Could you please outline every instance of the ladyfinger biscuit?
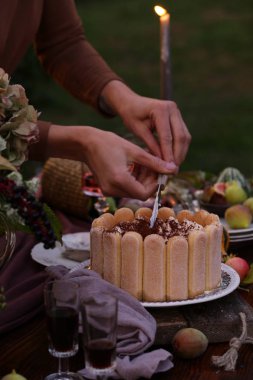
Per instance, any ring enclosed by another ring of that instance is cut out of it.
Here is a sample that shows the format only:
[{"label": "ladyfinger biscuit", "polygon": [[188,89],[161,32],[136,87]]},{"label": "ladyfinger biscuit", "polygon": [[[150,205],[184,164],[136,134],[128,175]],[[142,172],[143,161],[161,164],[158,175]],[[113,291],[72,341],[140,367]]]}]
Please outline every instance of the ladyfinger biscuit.
[{"label": "ladyfinger biscuit", "polygon": [[208,211],[202,209],[198,211],[194,214],[193,215],[193,221],[194,221],[199,224],[203,226],[205,226],[205,221],[209,214]]},{"label": "ladyfinger biscuit", "polygon": [[166,251],[165,240],[160,235],[152,234],[147,236],[144,240],[144,255],[143,278],[143,300],[151,302],[164,301],[166,300]]},{"label": "ladyfinger biscuit", "polygon": [[103,214],[97,218],[93,220],[91,228],[92,227],[102,227],[106,230],[109,230],[113,228],[115,224],[115,219],[113,215],[109,213],[105,213]]},{"label": "ladyfinger biscuit", "polygon": [[122,238],[121,243],[121,283],[120,287],[138,299],[142,301],[142,293],[143,271],[143,238],[139,233],[135,232],[126,232]]},{"label": "ladyfinger biscuit", "polygon": [[173,209],[168,207],[161,207],[160,209],[159,207],[158,214],[158,218],[159,218],[165,221],[166,220],[170,218],[170,217],[174,217],[175,219],[175,213]]},{"label": "ladyfinger biscuit", "polygon": [[206,290],[212,290],[220,285],[221,275],[221,251],[222,237],[223,229],[222,225],[211,224],[207,226],[206,225],[205,230],[207,237],[206,261],[206,284],[205,286]]},{"label": "ladyfinger biscuit", "polygon": [[90,242],[91,262],[91,269],[97,272],[98,273],[103,277],[103,259],[104,255],[103,250],[103,238],[104,228],[102,227],[92,227],[90,233]]},{"label": "ladyfinger biscuit", "polygon": [[204,221],[205,225],[207,225],[214,224],[219,225],[221,224],[219,216],[215,214],[211,213],[209,213],[205,219]]},{"label": "ladyfinger biscuit", "polygon": [[121,238],[122,240],[121,234],[117,232],[111,233],[105,231],[103,234],[104,259],[103,262],[103,278],[116,286],[120,287],[120,277],[121,273],[120,269],[121,263]]},{"label": "ladyfinger biscuit", "polygon": [[130,222],[134,220],[134,213],[131,209],[126,207],[122,207],[122,208],[117,209],[114,215],[115,220],[115,224],[117,224],[121,222]]},{"label": "ladyfinger biscuit", "polygon": [[136,210],[135,214],[135,218],[141,217],[146,219],[150,220],[152,214],[152,210],[150,208],[146,207],[142,207],[137,210]]},{"label": "ladyfinger biscuit", "polygon": [[176,216],[176,217],[181,224],[185,219],[192,221],[193,221],[194,215],[191,211],[184,209],[180,211],[179,211]]},{"label": "ladyfinger biscuit", "polygon": [[186,239],[182,236],[176,236],[169,239],[167,246],[167,251],[166,260],[167,264],[166,289],[166,297],[167,301],[180,300],[184,300],[188,298],[188,244]]},{"label": "ladyfinger biscuit", "polygon": [[189,290],[189,297],[191,298],[204,293],[205,289],[205,281],[206,259],[206,255],[205,257],[207,242],[207,237],[205,232],[201,231],[194,230],[190,232],[188,237],[189,261],[189,278],[188,282]]}]

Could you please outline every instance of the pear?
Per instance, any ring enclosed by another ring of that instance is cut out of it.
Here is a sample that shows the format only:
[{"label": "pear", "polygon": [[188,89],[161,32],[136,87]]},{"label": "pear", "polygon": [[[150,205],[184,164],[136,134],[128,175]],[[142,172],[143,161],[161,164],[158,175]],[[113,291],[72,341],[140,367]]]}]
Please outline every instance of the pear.
[{"label": "pear", "polygon": [[250,209],[250,210],[253,216],[253,197],[249,197],[243,204]]},{"label": "pear", "polygon": [[26,378],[21,375],[15,372],[17,371],[14,370],[13,369],[11,373],[4,376],[4,378],[3,376],[1,380],[27,380]]},{"label": "pear", "polygon": [[239,229],[248,228],[252,221],[252,215],[248,207],[247,207],[243,205],[240,204],[229,207],[225,212],[225,219],[231,229]]},{"label": "pear", "polygon": [[247,199],[247,194],[238,181],[233,181],[229,183],[228,184],[225,190],[225,197],[228,203],[229,203],[232,205],[242,203]]}]

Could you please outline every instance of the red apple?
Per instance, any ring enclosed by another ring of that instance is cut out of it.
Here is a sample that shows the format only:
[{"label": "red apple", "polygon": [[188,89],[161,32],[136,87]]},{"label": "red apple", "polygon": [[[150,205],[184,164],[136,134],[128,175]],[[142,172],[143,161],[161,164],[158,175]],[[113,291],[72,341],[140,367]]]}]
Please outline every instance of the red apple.
[{"label": "red apple", "polygon": [[238,257],[231,257],[233,258],[229,258],[225,263],[231,267],[238,273],[240,277],[240,281],[244,281],[243,280],[246,276],[250,268],[249,264],[248,263],[245,259]]}]

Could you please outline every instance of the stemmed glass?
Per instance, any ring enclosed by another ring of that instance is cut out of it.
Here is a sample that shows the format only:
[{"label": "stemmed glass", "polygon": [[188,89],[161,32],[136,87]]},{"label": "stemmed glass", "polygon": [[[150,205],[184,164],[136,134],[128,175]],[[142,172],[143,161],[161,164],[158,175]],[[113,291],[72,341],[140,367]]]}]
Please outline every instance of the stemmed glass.
[{"label": "stemmed glass", "polygon": [[12,231],[8,221],[5,214],[0,210],[0,271],[4,266],[8,261],[9,261],[12,256],[14,252],[16,240],[16,236],[14,232]]},{"label": "stemmed glass", "polygon": [[116,343],[117,323],[118,303],[116,298],[108,294],[101,293],[88,302],[81,302],[81,309],[83,328],[83,336],[85,359],[85,366],[88,371],[98,379],[107,379],[116,367]]},{"label": "stemmed glass", "polygon": [[77,283],[67,280],[54,280],[46,283],[44,290],[44,300],[46,312],[48,337],[49,343],[49,353],[53,356],[58,358],[58,372],[48,375],[44,380],[72,380],[76,379],[83,380],[81,375],[69,371],[68,359],[77,353],[78,349],[79,301],[79,287]]}]

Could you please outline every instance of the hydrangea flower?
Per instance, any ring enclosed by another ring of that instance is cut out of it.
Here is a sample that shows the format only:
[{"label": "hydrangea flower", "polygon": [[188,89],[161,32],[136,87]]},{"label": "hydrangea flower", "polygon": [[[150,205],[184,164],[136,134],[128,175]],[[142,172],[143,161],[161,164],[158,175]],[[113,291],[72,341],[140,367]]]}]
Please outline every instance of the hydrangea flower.
[{"label": "hydrangea flower", "polygon": [[[37,122],[39,114],[29,102],[26,96],[25,89],[19,84],[10,84],[9,75],[0,67],[0,213],[5,216],[5,220],[8,220],[8,224],[12,230],[20,230],[33,233],[37,240],[43,242],[45,248],[54,248],[56,240],[61,240],[61,227],[59,222],[54,214],[48,206],[38,200],[36,196],[39,184],[39,179],[33,179],[29,181],[24,181],[18,170],[19,168],[27,158],[29,145],[37,141],[39,136]],[[0,235],[5,232],[0,224]]]},{"label": "hydrangea flower", "polygon": [[18,168],[27,158],[29,144],[37,141],[39,136],[37,124],[37,121],[39,114],[31,104],[30,106],[26,95],[25,90],[20,84],[12,84],[11,86],[8,75],[4,70],[0,68],[0,155],[7,159],[11,164]]}]

